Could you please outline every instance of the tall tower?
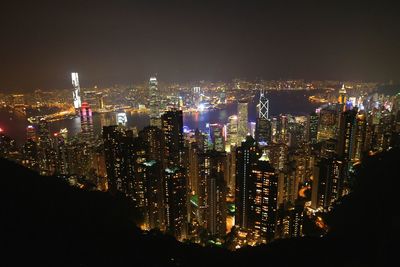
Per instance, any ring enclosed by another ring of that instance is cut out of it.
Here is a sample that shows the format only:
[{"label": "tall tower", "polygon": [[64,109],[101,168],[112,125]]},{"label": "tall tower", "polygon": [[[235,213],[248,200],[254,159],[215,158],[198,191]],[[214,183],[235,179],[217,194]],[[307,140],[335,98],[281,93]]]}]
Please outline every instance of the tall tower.
[{"label": "tall tower", "polygon": [[260,90],[259,108],[259,118],[262,118],[268,120],[269,118],[269,100],[266,96],[266,91],[263,89]]},{"label": "tall tower", "polygon": [[43,118],[39,120],[38,129],[38,151],[39,169],[41,175],[52,175],[55,170],[55,155],[51,144],[50,131],[48,122]]},{"label": "tall tower", "polygon": [[308,118],[308,139],[311,144],[315,144],[317,141],[318,128],[319,118],[318,114],[314,113],[311,113]]},{"label": "tall tower", "polygon": [[84,141],[90,142],[94,140],[93,121],[92,112],[91,108],[87,102],[83,102],[80,110],[81,128],[82,137]]},{"label": "tall tower", "polygon": [[340,104],[342,112],[346,110],[347,94],[344,83],[339,91],[338,103]]},{"label": "tall tower", "polygon": [[252,181],[250,197],[252,200],[250,207],[249,225],[257,234],[261,241],[271,241],[274,239],[276,222],[277,206],[278,178],[273,167],[270,165],[268,157],[264,153],[252,168]]},{"label": "tall tower", "polygon": [[227,151],[232,151],[234,147],[238,144],[238,117],[235,115],[231,115],[233,116],[229,116],[228,120],[227,129]]},{"label": "tall tower", "polygon": [[183,134],[183,115],[181,110],[166,111],[162,116],[162,129],[164,134],[165,142],[165,151],[164,155],[165,159],[165,166],[169,168],[174,167],[182,166],[183,160],[184,145]]},{"label": "tall tower", "polygon": [[345,105],[347,100],[347,93],[345,87],[345,85],[343,84],[341,89],[339,91],[338,103],[341,104]]},{"label": "tall tower", "polygon": [[213,150],[203,153],[199,153],[198,157],[199,161],[199,184],[198,189],[199,202],[198,200],[199,208],[199,221],[201,225],[206,225],[208,232],[213,235],[224,236],[226,232],[226,183],[224,178],[224,174],[226,171],[226,156],[225,152],[220,152]]},{"label": "tall tower", "polygon": [[323,157],[316,161],[315,164],[313,174],[312,194],[311,199],[311,206],[313,209],[328,210],[334,203],[338,198],[342,196],[343,190],[343,161],[339,160],[334,157]]},{"label": "tall tower", "polygon": [[79,78],[78,73],[74,72],[72,73],[71,74],[73,89],[73,96],[74,108],[77,109],[81,108],[81,102],[80,89]]},{"label": "tall tower", "polygon": [[36,142],[37,141],[36,130],[34,126],[30,125],[28,125],[26,129],[26,138],[27,140],[31,140]]},{"label": "tall tower", "polygon": [[159,128],[161,128],[160,112],[159,105],[160,107],[159,98],[158,82],[156,77],[151,77],[149,81],[149,103],[150,115],[149,113],[150,119],[150,126],[155,126]]},{"label": "tall tower", "polygon": [[239,102],[238,105],[238,134],[239,142],[245,140],[248,133],[248,103],[246,102]]},{"label": "tall tower", "polygon": [[204,165],[208,167],[207,176],[207,227],[209,232],[213,235],[217,235],[223,237],[226,233],[226,185],[224,175],[226,164],[226,156],[224,152],[220,152],[210,151],[205,159],[206,163]]},{"label": "tall tower", "polygon": [[357,114],[356,123],[355,139],[354,152],[352,157],[352,161],[360,161],[362,158],[363,152],[365,151],[364,146],[365,146],[366,128],[366,117],[365,113]]},{"label": "tall tower", "polygon": [[251,136],[247,136],[246,141],[242,142],[240,147],[236,148],[236,181],[235,185],[236,187],[235,194],[236,210],[235,219],[235,223],[241,227],[245,228],[249,227],[248,222],[251,201],[249,196],[251,195],[251,171],[252,165],[259,159],[259,154],[257,150],[257,146],[255,140]]},{"label": "tall tower", "polygon": [[139,137],[143,139],[147,144],[147,156],[149,160],[153,160],[157,161],[161,163],[163,162],[163,158],[164,152],[163,154],[164,144],[164,136],[162,131],[160,128],[153,126],[148,126],[144,128],[139,132]]},{"label": "tall tower", "polygon": [[319,115],[318,127],[317,136],[317,142],[319,142],[330,139],[331,138],[336,138],[337,125],[338,118],[338,114],[337,110],[331,107],[327,107],[322,109],[321,108]]},{"label": "tall tower", "polygon": [[165,231],[164,205],[164,173],[160,162],[153,160],[149,160],[143,163],[144,170],[144,183],[146,204],[145,217],[145,221],[150,229],[158,228]]},{"label": "tall tower", "polygon": [[221,152],[225,151],[225,140],[223,130],[223,126],[220,124],[210,124],[209,127],[209,134],[213,147],[214,150]]},{"label": "tall tower", "polygon": [[165,170],[164,189],[165,216],[167,231],[173,235],[179,240],[185,239],[187,232],[187,182],[185,173],[185,169],[173,167],[175,168],[168,168]]}]

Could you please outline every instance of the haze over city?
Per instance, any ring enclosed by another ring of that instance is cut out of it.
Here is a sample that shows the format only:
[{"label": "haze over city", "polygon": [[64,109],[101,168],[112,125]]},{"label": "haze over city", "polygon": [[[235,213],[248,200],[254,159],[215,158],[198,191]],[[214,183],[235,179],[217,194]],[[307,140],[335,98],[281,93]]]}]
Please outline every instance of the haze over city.
[{"label": "haze over city", "polygon": [[399,69],[396,64],[400,59],[400,21],[394,1],[382,1],[371,3],[363,1],[337,1],[330,3],[318,1],[114,1],[56,1],[9,1],[3,3],[0,30],[3,39],[0,45],[0,90],[22,90],[68,88],[70,83],[68,73],[77,72],[82,73],[82,84],[108,86],[113,84],[130,83],[147,80],[149,76],[156,74],[164,81],[184,81],[201,80],[224,81],[234,78],[255,79],[319,79],[380,81],[399,80]]}]

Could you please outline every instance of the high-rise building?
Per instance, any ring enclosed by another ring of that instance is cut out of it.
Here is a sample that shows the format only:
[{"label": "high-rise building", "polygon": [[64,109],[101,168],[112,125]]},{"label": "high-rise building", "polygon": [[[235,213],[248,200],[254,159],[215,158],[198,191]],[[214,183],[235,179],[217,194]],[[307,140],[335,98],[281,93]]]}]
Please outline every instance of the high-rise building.
[{"label": "high-rise building", "polygon": [[269,242],[273,240],[275,236],[277,213],[278,178],[273,167],[269,164],[269,160],[264,153],[255,163],[252,167],[251,183],[249,193],[249,198],[251,199],[249,216],[248,221],[249,226],[256,234],[262,242]]},{"label": "high-rise building", "polygon": [[356,122],[355,141],[354,148],[354,152],[351,160],[354,162],[360,161],[362,158],[364,151],[365,153],[365,148],[366,128],[366,115],[365,113],[361,113],[357,115]]},{"label": "high-rise building", "polygon": [[165,231],[164,198],[164,176],[163,169],[160,161],[150,160],[143,163],[144,169],[145,194],[146,204],[145,221],[149,229],[157,228]]},{"label": "high-rise building", "polygon": [[173,235],[179,240],[185,239],[187,235],[187,182],[185,173],[187,172],[184,169],[176,167],[165,169],[164,193],[165,215],[165,219],[167,231]]},{"label": "high-rise building", "polygon": [[308,118],[308,139],[311,144],[315,144],[317,141],[318,128],[319,118],[318,114],[314,113],[311,113]]},{"label": "high-rise building", "polygon": [[318,127],[317,140],[319,142],[333,138],[335,139],[336,137],[338,115],[337,111],[335,107],[329,106],[331,107],[324,108],[320,110]]},{"label": "high-rise building", "polygon": [[75,72],[71,73],[71,74],[73,89],[73,98],[74,108],[77,109],[81,108],[81,100],[79,78],[78,73]]},{"label": "high-rise building", "polygon": [[94,139],[93,120],[92,112],[91,108],[87,102],[83,102],[80,111],[81,129],[82,139],[87,142],[92,142]]},{"label": "high-rise building", "polygon": [[298,238],[303,236],[303,219],[304,205],[295,204],[297,205],[291,205],[286,208],[281,208],[278,212],[277,233],[277,237],[282,239],[283,238]]},{"label": "high-rise building", "polygon": [[142,139],[133,137],[133,133],[130,131],[124,131],[120,128],[116,126],[107,126],[103,128],[103,135],[105,155],[106,171],[107,169],[108,187],[109,191],[113,193],[119,191],[123,193],[128,197],[132,199],[137,207],[141,208],[145,207],[145,187],[143,162],[146,162],[146,147],[145,143]]},{"label": "high-rise building", "polygon": [[278,171],[283,169],[287,161],[288,151],[288,146],[285,144],[279,143],[277,144],[272,144],[268,146],[263,149],[267,154],[270,160],[270,164],[272,165],[274,169]]},{"label": "high-rise building", "polygon": [[199,178],[199,190],[198,194],[199,202],[198,201],[199,209],[199,222],[206,227],[209,233],[214,236],[216,235],[221,237],[226,234],[226,184],[225,180],[226,164],[226,156],[225,152],[220,152],[213,150],[199,154],[199,169],[200,173]]},{"label": "high-rise building", "polygon": [[251,136],[247,136],[246,140],[240,144],[242,145],[236,149],[236,180],[235,201],[236,206],[235,223],[243,228],[248,228],[248,220],[250,209],[251,200],[250,197],[252,194],[251,188],[251,184],[252,165],[259,159],[259,154],[255,140]]},{"label": "high-rise building", "polygon": [[55,169],[56,174],[61,175],[67,175],[68,173],[68,165],[67,146],[66,141],[63,136],[58,133],[55,133],[53,139],[54,150],[56,154],[56,171]]},{"label": "high-rise building", "polygon": [[194,104],[196,108],[198,108],[202,100],[201,89],[200,87],[194,87],[192,88],[193,94],[193,104]]},{"label": "high-rise building", "polygon": [[163,133],[161,129],[155,126],[148,126],[144,128],[139,132],[139,137],[143,139],[147,144],[147,156],[148,160],[154,160],[163,163],[164,153],[163,155],[164,147],[164,137]]},{"label": "high-rise building", "polygon": [[267,92],[263,89],[261,90],[260,91],[259,108],[259,113],[258,117],[263,119],[268,120],[269,118],[269,100],[267,97]]},{"label": "high-rise building", "polygon": [[32,170],[37,171],[38,171],[38,149],[37,144],[33,139],[29,138],[25,143],[23,146],[22,151],[23,157],[22,164],[26,167]]},{"label": "high-rise building", "polygon": [[34,126],[32,125],[28,125],[26,129],[26,134],[27,140],[31,140],[36,142],[37,141],[36,130]]},{"label": "high-rise building", "polygon": [[344,170],[344,166],[343,161],[336,159],[338,158],[332,157],[327,158],[323,157],[316,161],[314,168],[312,188],[311,205],[312,209],[328,210],[334,203],[338,198],[342,196],[343,192],[344,175],[343,174]]},{"label": "high-rise building", "polygon": [[50,136],[50,131],[48,123],[45,119],[40,119],[38,126],[38,158],[40,174],[43,175],[52,175],[55,170],[55,154],[52,148],[52,144]]},{"label": "high-rise building", "polygon": [[247,136],[249,132],[248,125],[248,103],[246,102],[238,102],[238,142],[241,142],[246,139],[246,135]]},{"label": "high-rise building", "polygon": [[[86,142],[84,142],[78,138],[74,138],[70,140],[66,143],[62,136],[58,135],[56,138],[64,142],[58,142],[61,146],[59,152],[63,154],[65,153],[67,157],[67,163],[63,165],[67,167],[67,174],[77,176],[85,177],[90,180],[94,177],[94,173],[90,172],[92,171],[93,156],[92,151],[92,146]],[[63,151],[65,146],[66,152]]]},{"label": "high-rise building", "polygon": [[356,129],[356,121],[357,111],[354,109],[348,110],[340,114],[338,141],[338,148],[337,150],[338,156],[342,158],[348,162],[353,156],[354,152],[354,148]]},{"label": "high-rise building", "polygon": [[345,85],[343,84],[341,89],[339,90],[338,103],[340,106],[342,111],[345,111],[347,102],[347,93],[345,87]]},{"label": "high-rise building", "polygon": [[237,115],[231,115],[233,116],[229,116],[228,120],[227,129],[227,136],[226,149],[228,152],[233,150],[236,145],[238,145],[238,119]]},{"label": "high-rise building", "polygon": [[149,106],[150,114],[149,112],[150,120],[150,126],[153,126],[161,128],[160,111],[160,104],[159,97],[158,82],[156,77],[151,77],[149,81]]},{"label": "high-rise building", "polygon": [[255,139],[258,145],[262,147],[267,145],[271,143],[271,123],[269,119],[265,119],[265,118],[260,117],[258,118],[257,118],[255,134]]},{"label": "high-rise building", "polygon": [[278,142],[283,144],[287,144],[289,140],[288,131],[288,116],[280,114],[282,115],[279,116],[278,125],[278,133],[277,131],[278,138]]},{"label": "high-rise building", "polygon": [[222,125],[220,124],[209,124],[209,134],[214,151],[215,150],[220,152],[224,152],[225,150],[225,144],[224,129]]},{"label": "high-rise building", "polygon": [[183,115],[181,110],[173,110],[171,111],[166,111],[162,116],[162,129],[164,134],[165,142],[164,157],[165,155],[165,165],[167,168],[183,166],[184,141],[183,138]]}]

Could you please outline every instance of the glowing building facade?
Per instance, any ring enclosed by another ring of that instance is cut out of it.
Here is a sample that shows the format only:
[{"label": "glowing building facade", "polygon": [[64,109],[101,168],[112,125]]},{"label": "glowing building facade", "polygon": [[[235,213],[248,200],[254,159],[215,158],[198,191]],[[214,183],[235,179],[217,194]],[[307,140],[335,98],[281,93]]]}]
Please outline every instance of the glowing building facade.
[{"label": "glowing building facade", "polygon": [[79,78],[78,73],[74,72],[75,73],[71,73],[72,82],[73,88],[73,98],[74,108],[77,109],[81,108],[81,100]]}]

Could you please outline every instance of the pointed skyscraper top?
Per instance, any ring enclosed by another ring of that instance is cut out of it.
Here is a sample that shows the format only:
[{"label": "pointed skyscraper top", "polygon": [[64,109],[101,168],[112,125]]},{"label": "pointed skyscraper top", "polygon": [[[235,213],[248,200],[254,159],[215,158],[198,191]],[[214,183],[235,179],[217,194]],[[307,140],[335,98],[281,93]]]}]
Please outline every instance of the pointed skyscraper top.
[{"label": "pointed skyscraper top", "polygon": [[261,157],[260,156],[259,161],[268,161],[269,163],[270,160],[268,156],[264,150],[263,153]]},{"label": "pointed skyscraper top", "polygon": [[343,82],[342,87],[339,91],[339,93],[346,93],[345,85]]},{"label": "pointed skyscraper top", "polygon": [[269,117],[269,101],[266,95],[267,95],[266,91],[264,89],[260,89],[259,109],[259,118],[268,119]]}]

